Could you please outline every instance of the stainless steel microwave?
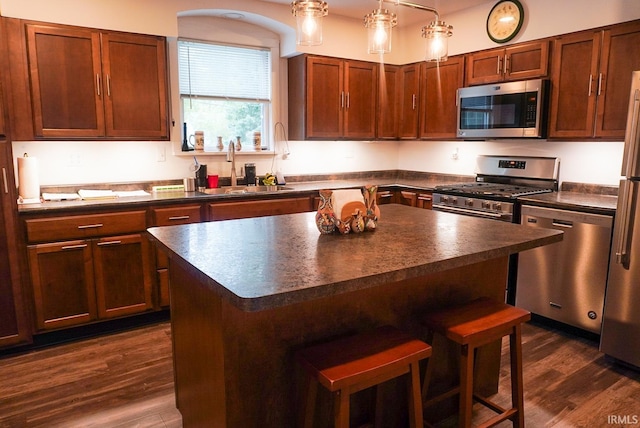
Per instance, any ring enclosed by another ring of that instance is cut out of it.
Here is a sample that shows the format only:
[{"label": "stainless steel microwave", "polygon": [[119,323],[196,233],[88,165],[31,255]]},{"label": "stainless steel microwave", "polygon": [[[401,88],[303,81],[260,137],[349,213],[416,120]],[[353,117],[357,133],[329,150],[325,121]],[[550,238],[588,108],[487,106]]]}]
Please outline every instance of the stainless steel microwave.
[{"label": "stainless steel microwave", "polygon": [[462,88],[457,91],[457,136],[461,138],[477,139],[496,138],[545,138],[547,123],[547,102],[549,82],[543,79],[500,83]]}]

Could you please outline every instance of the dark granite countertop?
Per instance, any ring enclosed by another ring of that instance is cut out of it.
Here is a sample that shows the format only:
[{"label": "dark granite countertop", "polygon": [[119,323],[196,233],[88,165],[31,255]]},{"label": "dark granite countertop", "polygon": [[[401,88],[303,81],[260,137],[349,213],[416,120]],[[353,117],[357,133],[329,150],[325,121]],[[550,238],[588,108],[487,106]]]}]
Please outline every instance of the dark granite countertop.
[{"label": "dark granite countertop", "polygon": [[459,267],[511,254],[562,240],[560,232],[392,204],[381,206],[381,217],[376,231],[347,235],[321,235],[314,224],[315,213],[306,213],[152,228],[147,231],[175,262],[183,264],[205,284],[240,309],[246,311],[264,310],[313,299],[377,286]]},{"label": "dark granite countertop", "polygon": [[191,201],[198,203],[209,201],[283,197],[293,196],[297,193],[315,192],[321,189],[332,189],[355,188],[368,184],[377,185],[381,187],[403,187],[420,190],[431,191],[438,185],[459,181],[472,181],[474,177],[421,173],[403,172],[397,173],[385,173],[351,174],[291,177],[295,180],[286,182],[286,189],[270,192],[251,193],[211,194],[196,192],[173,191],[169,192],[151,192],[149,183],[109,184],[74,186],[69,186],[53,189],[59,192],[73,192],[77,191],[76,187],[81,188],[124,190],[147,190],[150,194],[146,196],[136,196],[107,199],[60,201],[48,201],[40,203],[18,204],[18,213],[43,213],[53,211],[76,211],[94,208],[105,208],[112,209],[133,208],[154,204],[187,203]]}]

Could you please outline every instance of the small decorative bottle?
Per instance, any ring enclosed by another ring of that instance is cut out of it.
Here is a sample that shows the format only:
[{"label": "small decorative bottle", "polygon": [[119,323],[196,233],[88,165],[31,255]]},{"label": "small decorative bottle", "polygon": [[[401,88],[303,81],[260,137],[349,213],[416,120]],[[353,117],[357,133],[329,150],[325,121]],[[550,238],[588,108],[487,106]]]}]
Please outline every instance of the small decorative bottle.
[{"label": "small decorative bottle", "polygon": [[236,140],[235,150],[237,151],[241,151],[242,147],[241,141],[241,137],[239,136],[236,137],[237,142]]},{"label": "small decorative bottle", "polygon": [[332,234],[336,228],[336,219],[331,200],[333,190],[324,189],[319,191],[320,199],[319,207],[315,218],[317,227],[321,234]]},{"label": "small decorative bottle", "polygon": [[222,136],[218,136],[217,139],[217,148],[220,152],[221,151],[224,149],[224,145],[222,141]]},{"label": "small decorative bottle", "polygon": [[257,131],[253,133],[253,138],[254,150],[257,151],[261,151],[261,133],[258,131]]},{"label": "small decorative bottle", "polygon": [[373,230],[376,228],[377,224],[380,214],[380,210],[378,206],[376,201],[377,191],[377,186],[373,185],[367,185],[362,188],[362,191],[366,208],[365,219],[365,230]]}]

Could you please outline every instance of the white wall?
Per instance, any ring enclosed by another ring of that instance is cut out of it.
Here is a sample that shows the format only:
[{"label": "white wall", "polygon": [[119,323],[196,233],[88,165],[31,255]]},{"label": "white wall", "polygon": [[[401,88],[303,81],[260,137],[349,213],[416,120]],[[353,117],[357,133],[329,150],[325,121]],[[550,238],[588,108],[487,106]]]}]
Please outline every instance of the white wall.
[{"label": "white wall", "polygon": [[[281,156],[284,144],[278,142],[276,156],[241,153],[238,162],[256,162],[258,175],[277,169],[289,174],[401,169],[469,175],[473,175],[473,160],[477,154],[543,154],[562,158],[561,180],[605,184],[618,184],[622,144],[617,142],[558,142],[513,140],[500,142],[319,142],[289,142],[291,156],[284,161]],[[218,16],[225,11],[240,11],[246,15],[246,21],[268,28],[281,36],[281,56],[296,55],[290,6],[251,0],[76,0],[0,0],[0,14],[7,16],[108,29],[164,35],[173,43],[179,34],[178,15]],[[14,157],[27,153],[40,159],[40,180],[43,185],[176,179],[189,175],[192,157],[179,152],[181,133],[175,81],[175,51],[170,55],[173,113],[177,125],[172,131],[171,142],[14,142]],[[528,17],[521,33],[513,43],[640,18],[640,1],[636,0],[523,0]],[[374,60],[366,52],[366,32],[360,21],[330,15],[325,22],[325,40],[323,46],[306,48],[304,52],[366,60]],[[450,41],[450,54],[457,54],[496,46],[484,33],[486,17],[494,2],[489,1],[481,6],[442,18],[454,27],[454,35]],[[422,60],[423,46],[418,25],[396,31],[393,54],[384,59],[389,63],[405,63]],[[208,155],[198,160],[207,164],[210,172],[229,176],[229,166],[222,155]],[[283,122],[286,117],[286,103],[281,103],[276,114]],[[459,160],[451,160],[451,152],[458,147]],[[287,76],[281,71],[279,82],[283,87]],[[167,155],[165,161],[159,161],[163,154]]]}]

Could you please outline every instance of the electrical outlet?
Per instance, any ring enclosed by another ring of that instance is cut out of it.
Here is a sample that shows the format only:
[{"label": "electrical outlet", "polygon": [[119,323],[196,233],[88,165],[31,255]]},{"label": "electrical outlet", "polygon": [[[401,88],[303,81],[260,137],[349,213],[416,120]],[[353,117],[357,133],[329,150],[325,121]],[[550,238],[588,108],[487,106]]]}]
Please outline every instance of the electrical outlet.
[{"label": "electrical outlet", "polygon": [[75,153],[69,155],[68,160],[68,167],[80,167],[81,165],[81,158],[79,154]]},{"label": "electrical outlet", "polygon": [[160,145],[162,146],[158,146],[157,157],[157,162],[165,162],[166,160],[166,150],[164,145]]}]

